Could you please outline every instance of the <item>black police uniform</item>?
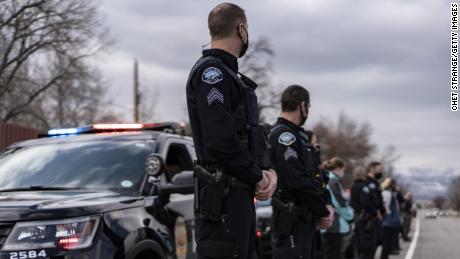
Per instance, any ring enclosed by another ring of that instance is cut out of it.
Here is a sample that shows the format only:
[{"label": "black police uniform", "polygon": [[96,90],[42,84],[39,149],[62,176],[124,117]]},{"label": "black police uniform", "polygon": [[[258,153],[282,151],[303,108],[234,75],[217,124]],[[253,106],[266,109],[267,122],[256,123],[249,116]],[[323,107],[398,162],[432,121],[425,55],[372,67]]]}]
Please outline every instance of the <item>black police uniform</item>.
[{"label": "black police uniform", "polygon": [[273,211],[273,225],[272,236],[273,258],[311,258],[313,238],[319,218],[325,217],[329,215],[323,191],[314,174],[317,168],[314,162],[314,156],[312,147],[308,142],[308,138],[302,127],[280,117],[270,133],[269,142],[271,146],[271,162],[278,176],[278,185],[272,199]]},{"label": "black police uniform", "polygon": [[378,199],[374,193],[376,188],[371,185],[369,181],[363,180],[356,180],[351,191],[351,204],[357,216],[355,223],[355,234],[356,236],[355,240],[357,243],[359,258],[364,259],[374,259],[378,240],[378,236],[380,232],[381,224],[377,217],[380,206]]},{"label": "black police uniform", "polygon": [[[200,165],[216,176],[215,172],[222,172],[227,176],[231,176],[231,183],[240,183],[226,187],[222,202],[216,207],[221,207],[219,212],[221,216],[219,220],[211,219],[198,212],[201,205],[196,205],[195,235],[198,258],[253,258],[255,246],[255,209],[253,200],[255,184],[263,178],[262,171],[257,160],[259,144],[254,130],[258,122],[257,100],[254,92],[256,85],[243,76],[238,74],[238,65],[236,57],[223,50],[217,49],[203,50],[203,55],[192,69],[187,84],[187,102],[191,127],[199,166]],[[202,193],[196,195],[195,199],[214,199],[214,194],[205,192],[208,185],[204,184],[198,188]],[[195,181],[201,184],[200,180]]]}]

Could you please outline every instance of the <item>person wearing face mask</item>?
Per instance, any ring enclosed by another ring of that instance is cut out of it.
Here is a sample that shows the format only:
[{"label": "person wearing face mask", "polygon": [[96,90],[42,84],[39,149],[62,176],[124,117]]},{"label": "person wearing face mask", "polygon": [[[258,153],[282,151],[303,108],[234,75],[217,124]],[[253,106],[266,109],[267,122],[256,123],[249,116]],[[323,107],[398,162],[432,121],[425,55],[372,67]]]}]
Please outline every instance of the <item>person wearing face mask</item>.
[{"label": "person wearing face mask", "polygon": [[281,105],[282,111],[280,116],[270,132],[269,141],[271,147],[270,156],[270,161],[278,175],[278,184],[272,199],[273,217],[272,238],[273,258],[301,258],[308,259],[313,257],[313,238],[317,228],[329,228],[333,220],[333,207],[326,204],[322,187],[316,180],[314,175],[317,169],[317,165],[314,160],[314,154],[305,131],[302,127],[307,119],[310,107],[310,98],[309,93],[304,87],[297,85],[291,85],[284,90],[281,96]]},{"label": "person wearing face mask", "polygon": [[238,72],[238,58],[244,56],[249,42],[247,21],[244,10],[239,6],[228,3],[218,4],[209,14],[208,23],[211,39],[211,48],[203,51],[203,55],[192,68],[186,85],[187,105],[197,159],[194,172],[195,182],[195,234],[197,259],[218,258],[232,258],[249,259],[253,258],[255,247],[255,217],[254,196],[262,201],[270,198],[276,187],[276,173],[269,168],[267,142],[263,127],[258,125],[258,111],[255,90],[257,86],[253,81]]},{"label": "person wearing face mask", "polygon": [[382,247],[381,259],[388,259],[390,254],[400,254],[394,250],[395,246],[395,242],[398,241],[401,224],[401,217],[399,204],[397,196],[396,188],[396,184],[395,180],[391,178],[386,178],[382,185],[383,192],[382,192],[384,204],[387,213],[383,216]]},{"label": "person wearing face mask", "polygon": [[354,235],[355,246],[358,254],[358,258],[363,259],[374,259],[376,251],[379,233],[381,226],[379,218],[378,219],[380,205],[376,199],[373,192],[369,186],[369,182],[366,178],[367,173],[364,167],[356,167],[353,172],[354,183],[351,190],[351,205],[354,210],[355,216],[355,228]]},{"label": "person wearing face mask", "polygon": [[382,196],[382,192],[381,190],[379,181],[382,179],[383,175],[383,167],[381,163],[377,161],[370,162],[367,168],[367,176],[366,178],[368,182],[368,187],[369,187],[377,205],[379,209],[380,214],[377,216],[381,219],[382,217],[386,212],[383,202]]},{"label": "person wearing face mask", "polygon": [[332,203],[335,210],[334,220],[331,227],[323,231],[324,251],[324,259],[340,259],[344,258],[344,252],[343,242],[345,235],[350,232],[350,222],[354,216],[353,209],[349,206],[348,201],[344,198],[342,185],[340,180],[342,179],[345,173],[345,163],[341,158],[335,157],[324,163],[324,167],[329,171],[329,182],[327,188],[331,196]]},{"label": "person wearing face mask", "polygon": [[383,167],[381,163],[377,161],[372,161],[374,162],[370,162],[367,168],[367,174],[366,178],[368,183],[368,186],[371,192],[373,199],[376,204],[378,208],[377,216],[378,222],[377,220],[378,225],[377,230],[377,246],[382,243],[382,221],[383,217],[386,213],[386,210],[384,206],[382,195],[382,191],[380,187],[380,181],[383,176]]}]

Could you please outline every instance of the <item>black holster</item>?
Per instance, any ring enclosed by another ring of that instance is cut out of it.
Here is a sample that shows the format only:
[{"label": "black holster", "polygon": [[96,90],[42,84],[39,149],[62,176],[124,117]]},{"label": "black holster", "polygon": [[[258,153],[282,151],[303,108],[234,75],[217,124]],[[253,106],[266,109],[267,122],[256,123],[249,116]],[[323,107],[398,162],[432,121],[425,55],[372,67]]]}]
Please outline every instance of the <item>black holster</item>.
[{"label": "black holster", "polygon": [[359,215],[357,221],[360,222],[366,232],[373,231],[377,223],[376,224],[377,219],[376,217],[368,214],[362,213],[360,214]]},{"label": "black holster", "polygon": [[305,207],[296,206],[293,202],[284,203],[277,198],[272,198],[273,214],[273,228],[277,231],[282,235],[291,235],[293,232],[293,228],[297,220],[301,220],[307,222],[314,221],[314,215]]},{"label": "black holster", "polygon": [[195,186],[195,213],[201,218],[217,222],[222,220],[222,207],[224,199],[228,192],[231,178],[226,175],[221,171],[217,171],[212,174],[202,167],[198,165],[194,168]]}]

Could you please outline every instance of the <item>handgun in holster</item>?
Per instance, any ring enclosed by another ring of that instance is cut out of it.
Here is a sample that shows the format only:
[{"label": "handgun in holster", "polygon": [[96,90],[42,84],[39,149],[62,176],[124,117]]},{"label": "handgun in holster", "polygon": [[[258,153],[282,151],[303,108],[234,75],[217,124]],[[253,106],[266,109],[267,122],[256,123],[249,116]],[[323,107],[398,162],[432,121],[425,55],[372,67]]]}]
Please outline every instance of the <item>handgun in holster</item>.
[{"label": "handgun in holster", "polygon": [[366,231],[371,231],[374,229],[375,223],[376,218],[372,216],[369,214],[365,213],[361,213],[358,217],[358,221],[359,220],[363,223],[363,227],[364,225]]},{"label": "handgun in holster", "polygon": [[196,165],[194,170],[195,184],[195,211],[201,218],[217,222],[222,220],[222,207],[224,199],[229,190],[229,182],[230,178],[225,174],[218,170],[212,174],[200,165]]},{"label": "handgun in holster", "polygon": [[314,220],[314,215],[305,207],[296,206],[293,202],[289,202],[285,203],[277,198],[272,198],[272,203],[274,210],[273,214],[274,216],[274,229],[283,235],[289,235],[293,233],[293,229],[294,225],[297,220],[301,220],[306,222],[310,222]]}]

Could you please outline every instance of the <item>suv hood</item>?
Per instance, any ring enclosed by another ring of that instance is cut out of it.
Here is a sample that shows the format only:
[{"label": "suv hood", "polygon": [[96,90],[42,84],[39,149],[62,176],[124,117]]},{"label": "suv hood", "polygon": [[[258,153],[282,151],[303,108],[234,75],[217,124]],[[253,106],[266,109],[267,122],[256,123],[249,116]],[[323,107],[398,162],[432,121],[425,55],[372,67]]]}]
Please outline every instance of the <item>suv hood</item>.
[{"label": "suv hood", "polygon": [[96,214],[105,212],[141,206],[145,205],[142,197],[124,196],[118,193],[110,191],[68,190],[64,191],[34,191],[6,192],[0,193],[0,222],[18,221],[41,220],[82,216]]}]

